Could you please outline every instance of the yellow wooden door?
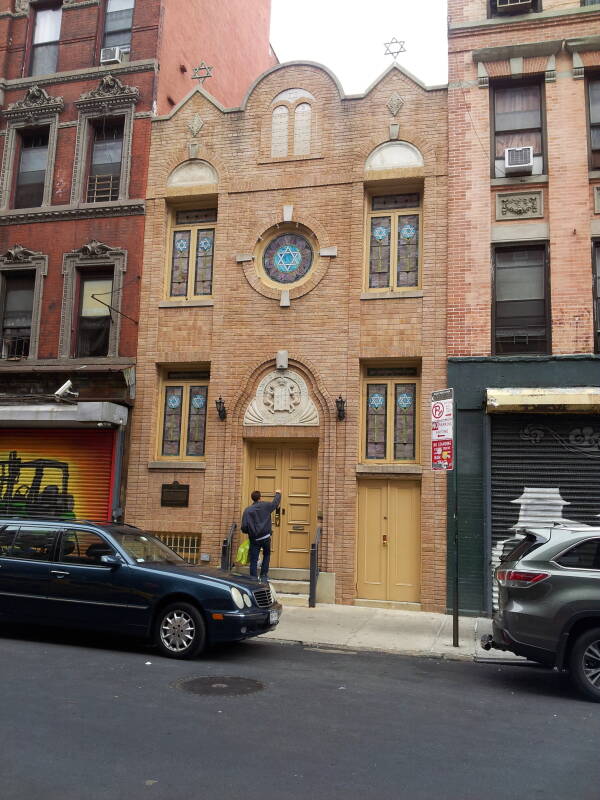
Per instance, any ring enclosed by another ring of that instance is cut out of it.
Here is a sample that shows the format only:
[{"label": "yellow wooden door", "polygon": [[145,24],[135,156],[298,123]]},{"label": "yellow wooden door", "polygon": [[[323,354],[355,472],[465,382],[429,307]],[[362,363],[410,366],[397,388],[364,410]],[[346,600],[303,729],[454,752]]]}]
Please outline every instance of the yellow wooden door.
[{"label": "yellow wooden door", "polygon": [[413,481],[387,480],[364,480],[359,483],[358,502],[358,540],[357,593],[360,598],[383,601],[420,602],[420,483]]},{"label": "yellow wooden door", "polygon": [[280,513],[273,513],[273,532],[271,565],[275,567],[298,568],[308,568],[310,547],[316,531],[316,464],[316,447],[311,444],[297,443],[254,443],[250,446],[249,459],[249,479],[246,486],[245,505],[251,503],[250,494],[255,489],[261,490],[262,500],[272,500],[276,488],[280,488],[282,493]]}]

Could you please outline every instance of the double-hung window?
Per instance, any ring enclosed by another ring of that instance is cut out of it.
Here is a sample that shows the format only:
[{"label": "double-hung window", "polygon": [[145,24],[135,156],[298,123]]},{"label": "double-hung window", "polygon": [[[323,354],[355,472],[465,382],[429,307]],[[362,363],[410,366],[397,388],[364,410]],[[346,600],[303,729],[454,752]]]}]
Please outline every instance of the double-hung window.
[{"label": "double-hung window", "polygon": [[600,353],[600,241],[596,241],[593,246],[593,288],[594,310],[595,353]]},{"label": "double-hung window", "polygon": [[182,372],[170,371],[166,375],[163,386],[162,397],[162,416],[160,432],[159,458],[182,460],[201,458],[205,456],[205,441],[207,400],[209,376],[207,372],[186,371]]},{"label": "double-hung window", "polygon": [[417,394],[416,367],[366,367],[363,391],[364,404],[364,445],[363,456],[365,460],[386,462],[399,461],[415,461],[417,456],[417,429],[416,422]]},{"label": "double-hung window", "polygon": [[114,47],[118,47],[125,52],[129,52],[131,47],[131,38],[135,0],[107,0],[105,17],[105,21],[103,43],[103,48]]},{"label": "double-hung window", "polygon": [[547,259],[546,246],[536,246],[496,248],[495,255],[494,350],[497,355],[524,354],[530,353],[545,354],[550,352],[550,321],[547,279]]},{"label": "double-hung window", "polygon": [[494,158],[494,177],[505,177],[505,150],[509,148],[518,148],[530,146],[533,148],[533,167],[532,174],[543,174],[544,168],[542,107],[542,92],[541,85],[537,83],[510,86],[497,86],[493,93],[495,153]]},{"label": "double-hung window", "polygon": [[122,166],[124,122],[122,118],[94,120],[91,125],[92,131],[91,151],[88,178],[86,199],[88,203],[114,201],[119,199]]},{"label": "double-hung window", "polygon": [[212,295],[212,281],[217,211],[216,207],[211,209],[183,210],[175,212],[174,224],[171,239],[168,296],[172,298],[189,298],[208,296]]},{"label": "double-hung window", "polygon": [[52,74],[56,72],[62,15],[62,7],[58,5],[53,7],[41,8],[35,11],[35,17],[31,51],[30,70],[30,76]]},{"label": "double-hung window", "polygon": [[0,358],[5,359],[14,359],[27,358],[29,353],[33,312],[35,281],[35,271],[29,270],[7,272],[4,277],[3,286],[2,311],[2,337]]},{"label": "double-hung window", "polygon": [[372,196],[369,217],[369,247],[367,289],[376,289],[400,290],[417,287],[419,282],[421,223],[420,195],[416,193]]},{"label": "double-hung window", "polygon": [[111,315],[111,304],[113,289],[113,274],[107,271],[97,274],[80,274],[80,281],[79,305],[77,318],[75,352],[75,357],[79,358],[94,357],[104,357],[108,356],[112,320]]},{"label": "double-hung window", "polygon": [[591,165],[591,169],[600,169],[600,79],[590,80],[588,85],[589,101],[590,139]]},{"label": "double-hung window", "polygon": [[23,130],[19,136],[19,156],[14,198],[14,208],[33,208],[41,206],[43,203],[48,156],[49,130],[46,126],[30,130]]}]

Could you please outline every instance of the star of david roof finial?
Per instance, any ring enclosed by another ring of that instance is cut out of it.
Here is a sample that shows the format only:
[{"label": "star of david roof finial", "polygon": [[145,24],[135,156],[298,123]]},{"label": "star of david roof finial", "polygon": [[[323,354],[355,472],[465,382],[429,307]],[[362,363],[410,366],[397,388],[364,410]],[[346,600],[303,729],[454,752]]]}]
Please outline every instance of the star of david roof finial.
[{"label": "star of david roof finial", "polygon": [[385,51],[384,55],[391,55],[395,62],[399,53],[406,52],[405,43],[404,41],[400,41],[393,37],[389,42],[385,43]]},{"label": "star of david roof finial", "polygon": [[206,64],[205,61],[202,61],[199,66],[193,68],[192,80],[198,80],[202,86],[206,79],[212,77],[213,67]]}]

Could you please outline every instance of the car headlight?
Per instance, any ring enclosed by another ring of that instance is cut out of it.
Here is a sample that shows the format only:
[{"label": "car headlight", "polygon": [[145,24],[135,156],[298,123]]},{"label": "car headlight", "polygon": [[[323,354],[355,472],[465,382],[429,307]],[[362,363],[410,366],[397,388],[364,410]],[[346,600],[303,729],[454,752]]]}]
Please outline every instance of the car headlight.
[{"label": "car headlight", "polygon": [[244,592],[243,597],[244,602],[247,607],[251,607],[252,603],[252,601],[251,596]]},{"label": "car headlight", "polygon": [[241,592],[235,587],[230,587],[230,591],[234,604],[240,609],[244,609],[244,600]]},{"label": "car headlight", "polygon": [[271,591],[272,601],[274,603],[278,601],[278,597],[275,588],[272,583],[269,583],[270,591]]}]

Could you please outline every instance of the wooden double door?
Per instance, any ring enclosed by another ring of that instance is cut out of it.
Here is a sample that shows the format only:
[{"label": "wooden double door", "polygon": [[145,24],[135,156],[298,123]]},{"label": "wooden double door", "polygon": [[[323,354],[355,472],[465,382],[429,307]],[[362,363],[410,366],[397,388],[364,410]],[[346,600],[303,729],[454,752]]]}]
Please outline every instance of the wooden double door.
[{"label": "wooden double door", "polygon": [[310,547],[316,531],[317,513],[317,444],[301,442],[270,443],[254,442],[248,444],[248,465],[245,489],[244,506],[251,503],[250,493],[257,488],[261,492],[263,500],[272,500],[276,488],[281,488],[282,498],[280,509],[273,514],[273,532],[271,566],[290,568],[308,568]]},{"label": "wooden double door", "polygon": [[358,534],[357,593],[359,598],[382,601],[411,602],[420,603],[420,567],[421,553],[420,530],[420,483],[415,481],[375,479],[359,481],[358,502]]}]

